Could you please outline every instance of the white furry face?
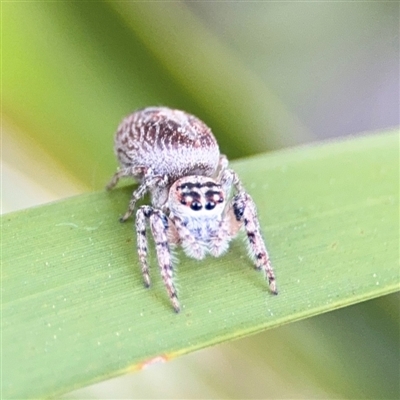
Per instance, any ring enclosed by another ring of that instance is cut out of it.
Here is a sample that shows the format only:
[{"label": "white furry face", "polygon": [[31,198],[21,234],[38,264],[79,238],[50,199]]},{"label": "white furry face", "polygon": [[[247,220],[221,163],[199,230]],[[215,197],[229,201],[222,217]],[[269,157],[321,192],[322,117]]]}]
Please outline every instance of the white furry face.
[{"label": "white furry face", "polygon": [[208,177],[200,176],[189,176],[177,180],[170,189],[169,196],[169,208],[173,214],[183,219],[188,218],[201,219],[214,218],[222,215],[226,204],[226,196],[220,184]]}]

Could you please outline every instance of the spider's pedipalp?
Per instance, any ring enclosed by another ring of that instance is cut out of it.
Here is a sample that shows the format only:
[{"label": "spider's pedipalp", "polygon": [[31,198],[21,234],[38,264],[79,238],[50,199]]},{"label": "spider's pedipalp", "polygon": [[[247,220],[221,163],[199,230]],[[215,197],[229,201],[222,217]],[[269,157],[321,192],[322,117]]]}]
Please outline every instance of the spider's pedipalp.
[{"label": "spider's pedipalp", "polygon": [[180,218],[173,216],[172,221],[174,225],[181,244],[186,254],[190,257],[199,260],[203,259],[205,257],[206,253],[205,249],[199,242],[192,233],[187,227],[185,223]]}]

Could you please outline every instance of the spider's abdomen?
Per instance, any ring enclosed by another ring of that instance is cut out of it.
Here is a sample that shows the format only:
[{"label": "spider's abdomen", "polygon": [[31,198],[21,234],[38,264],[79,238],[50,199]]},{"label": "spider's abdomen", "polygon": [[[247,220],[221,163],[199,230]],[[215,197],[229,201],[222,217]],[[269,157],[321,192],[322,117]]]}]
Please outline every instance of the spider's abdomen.
[{"label": "spider's abdomen", "polygon": [[135,112],[124,119],[118,128],[115,138],[115,152],[122,167],[141,167],[145,170],[151,168],[154,175],[169,176],[171,181],[183,176],[194,175],[213,176],[218,166],[220,154],[217,142],[209,127],[196,117],[185,112],[164,107],[149,107]]}]

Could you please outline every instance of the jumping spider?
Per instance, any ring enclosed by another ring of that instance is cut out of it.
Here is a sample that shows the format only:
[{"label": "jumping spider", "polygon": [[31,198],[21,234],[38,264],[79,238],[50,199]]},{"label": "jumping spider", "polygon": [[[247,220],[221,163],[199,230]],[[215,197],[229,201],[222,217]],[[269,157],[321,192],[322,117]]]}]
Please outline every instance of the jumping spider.
[{"label": "jumping spider", "polygon": [[[200,260],[208,254],[217,257],[223,254],[228,248],[230,240],[236,236],[240,228],[244,227],[248,240],[250,256],[254,259],[256,268],[264,271],[272,293],[277,294],[274,272],[261,234],[255,205],[250,195],[246,193],[236,173],[228,167],[227,157],[220,154],[217,142],[211,131],[201,120],[185,112],[164,107],[149,107],[135,112],[124,119],[118,128],[115,138],[115,153],[121,166],[107,186],[108,190],[112,189],[122,177],[133,177],[140,183],[138,188],[133,192],[128,209],[120,221],[126,221],[134,211],[136,202],[144,196],[146,192],[150,192],[152,205],[141,206],[136,213],[137,246],[145,286],[150,287],[149,267],[147,261],[148,250],[146,232],[147,219],[156,245],[156,251],[162,277],[175,311],[179,313],[180,307],[173,277],[173,262],[170,247],[174,245],[181,245],[188,256]],[[231,194],[232,188],[234,192],[233,198]]]}]

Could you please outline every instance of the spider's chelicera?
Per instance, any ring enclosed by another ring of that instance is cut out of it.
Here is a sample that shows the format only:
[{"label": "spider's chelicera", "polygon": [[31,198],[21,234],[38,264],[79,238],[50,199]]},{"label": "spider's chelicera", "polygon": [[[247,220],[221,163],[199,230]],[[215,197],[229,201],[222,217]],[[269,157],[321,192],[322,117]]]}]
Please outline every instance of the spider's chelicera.
[{"label": "spider's chelicera", "polygon": [[246,193],[236,173],[228,167],[228,159],[220,154],[217,142],[211,131],[201,120],[185,112],[164,107],[149,107],[135,112],[124,119],[118,128],[115,138],[115,151],[120,167],[106,188],[111,190],[122,177],[132,177],[139,182],[138,188],[133,192],[128,209],[120,221],[126,221],[134,211],[136,202],[149,191],[152,205],[141,206],[136,213],[136,226],[138,251],[145,286],[150,287],[150,278],[147,260],[148,248],[146,232],[146,225],[148,221],[155,243],[158,262],[163,280],[175,311],[179,313],[180,307],[173,277],[173,261],[170,248],[180,244],[188,256],[200,260],[208,254],[217,257],[221,255],[228,249],[229,243],[243,226],[247,235],[249,251],[257,269],[263,270],[272,293],[277,294],[274,272],[261,234],[255,205],[250,195]]}]

